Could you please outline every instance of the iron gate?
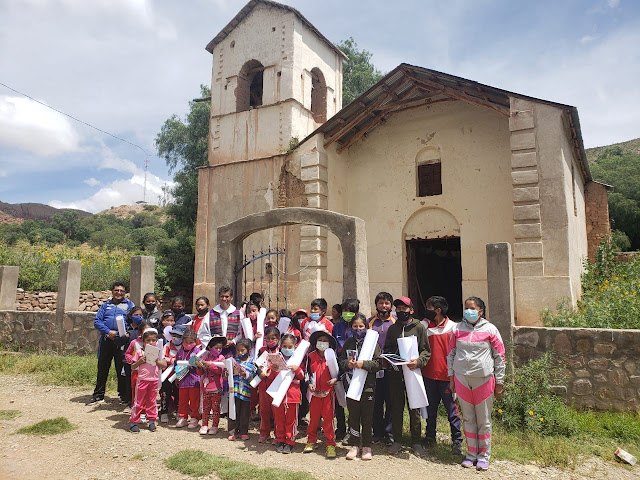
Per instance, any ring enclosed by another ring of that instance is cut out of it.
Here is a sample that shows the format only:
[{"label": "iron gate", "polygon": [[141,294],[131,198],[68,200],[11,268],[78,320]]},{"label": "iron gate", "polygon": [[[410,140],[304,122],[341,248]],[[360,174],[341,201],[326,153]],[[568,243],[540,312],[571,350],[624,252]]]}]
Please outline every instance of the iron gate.
[{"label": "iron gate", "polygon": [[258,292],[263,296],[265,305],[270,309],[288,308],[287,301],[287,290],[288,286],[287,271],[286,249],[276,244],[275,248],[268,246],[266,250],[262,249],[258,252],[253,251],[250,257],[245,254],[243,264],[235,266],[235,290],[241,292],[242,302],[248,302],[251,293]]}]

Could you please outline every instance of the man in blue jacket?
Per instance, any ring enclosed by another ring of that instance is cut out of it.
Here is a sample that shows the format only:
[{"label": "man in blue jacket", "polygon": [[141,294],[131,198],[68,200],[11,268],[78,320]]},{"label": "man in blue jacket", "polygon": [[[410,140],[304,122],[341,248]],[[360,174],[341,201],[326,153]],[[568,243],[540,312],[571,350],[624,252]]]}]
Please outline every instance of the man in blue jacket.
[{"label": "man in blue jacket", "polygon": [[96,386],[92,396],[87,405],[95,404],[104,400],[106,384],[112,360],[114,361],[118,380],[118,391],[121,401],[128,404],[130,400],[127,387],[128,379],[122,375],[124,360],[124,353],[122,349],[122,342],[119,342],[117,321],[120,316],[125,322],[129,310],[134,306],[132,302],[125,298],[126,288],[122,282],[115,282],[112,287],[112,298],[101,305],[94,319],[94,326],[100,333],[98,352],[98,364]]}]

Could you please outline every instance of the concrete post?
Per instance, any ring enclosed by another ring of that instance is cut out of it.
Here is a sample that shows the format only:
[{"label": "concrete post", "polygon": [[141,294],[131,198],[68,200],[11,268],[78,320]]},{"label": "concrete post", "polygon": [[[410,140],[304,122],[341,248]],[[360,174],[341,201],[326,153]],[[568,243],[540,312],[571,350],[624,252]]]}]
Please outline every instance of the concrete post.
[{"label": "concrete post", "polygon": [[62,260],[60,267],[56,312],[61,313],[69,311],[77,311],[79,307],[79,303],[81,279],[81,261],[77,260]]},{"label": "concrete post", "polygon": [[19,267],[15,266],[0,266],[0,310],[4,311],[7,310],[16,310],[16,292],[17,288]]},{"label": "concrete post", "polygon": [[130,300],[136,305],[141,305],[144,294],[150,292],[154,292],[155,268],[155,257],[151,256],[135,256],[131,258],[130,283]]},{"label": "concrete post", "polygon": [[[487,265],[488,301],[488,318],[499,330],[505,345],[508,349],[513,348],[514,306],[514,300],[511,245],[507,243],[494,243],[486,245]],[[508,358],[508,369],[512,370],[512,358]]]}]

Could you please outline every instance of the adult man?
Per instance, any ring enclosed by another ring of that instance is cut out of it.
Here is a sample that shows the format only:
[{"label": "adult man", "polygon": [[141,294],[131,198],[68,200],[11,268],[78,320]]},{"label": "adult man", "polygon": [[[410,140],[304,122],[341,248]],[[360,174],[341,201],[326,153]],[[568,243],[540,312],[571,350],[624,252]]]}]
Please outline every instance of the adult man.
[{"label": "adult man", "polygon": [[128,404],[130,400],[127,385],[128,379],[122,375],[124,359],[123,343],[119,341],[118,328],[118,320],[126,321],[126,317],[130,309],[134,306],[132,302],[125,298],[126,288],[123,282],[115,282],[112,287],[112,298],[101,305],[94,319],[94,326],[100,333],[98,353],[98,365],[96,385],[92,396],[87,405],[91,405],[103,401],[106,387],[106,383],[112,360],[114,361],[118,380],[118,391],[121,402]]},{"label": "adult man", "polygon": [[234,354],[236,337],[242,337],[241,312],[231,303],[233,300],[233,290],[227,286],[222,286],[219,290],[219,303],[214,307],[210,313],[210,332],[211,336],[221,335],[226,337],[228,341],[227,345],[222,353],[227,357]]}]

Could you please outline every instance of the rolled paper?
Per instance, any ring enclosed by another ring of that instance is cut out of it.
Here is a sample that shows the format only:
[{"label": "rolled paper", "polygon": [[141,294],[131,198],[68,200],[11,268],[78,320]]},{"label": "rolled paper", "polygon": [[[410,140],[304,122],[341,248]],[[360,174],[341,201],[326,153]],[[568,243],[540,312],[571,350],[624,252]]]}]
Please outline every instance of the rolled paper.
[{"label": "rolled paper", "polygon": [[[286,394],[289,387],[295,376],[294,372],[290,370],[283,370],[278,373],[274,380],[268,388],[267,393],[273,398],[272,405],[276,407],[279,407]],[[309,342],[305,340],[301,340],[292,356],[287,362],[287,366],[296,365],[301,365],[310,346]]]},{"label": "rolled paper", "polygon": [[162,339],[158,339],[158,340],[156,343],[156,347],[160,349],[159,355],[159,359],[163,360],[164,358],[164,343]]},{"label": "rolled paper", "polygon": [[[428,402],[421,370],[417,368],[412,370],[406,365],[402,365],[409,407],[411,409],[419,409],[428,406]],[[399,353],[401,357],[407,360],[417,359],[419,356],[417,341],[417,337],[412,335],[408,337],[402,337],[397,339],[399,349]]]},{"label": "rolled paper", "polygon": [[280,332],[281,335],[284,335],[288,331],[291,321],[291,319],[287,317],[281,317],[279,321],[278,328]]},{"label": "rolled paper", "polygon": [[176,375],[175,373],[169,377],[168,380],[171,384],[172,383],[176,380]]},{"label": "rolled paper", "polygon": [[227,368],[227,364],[224,362],[212,362],[213,365],[222,368]]},{"label": "rolled paper", "polygon": [[337,378],[339,374],[339,368],[337,360],[335,351],[331,348],[325,350],[325,357],[327,364],[329,370],[332,378]]},{"label": "rolled paper", "polygon": [[170,342],[172,339],[171,331],[173,327],[169,325],[170,326],[165,327],[163,331],[163,335],[167,342]]},{"label": "rolled paper", "polygon": [[233,367],[234,363],[234,359],[230,357],[225,360],[225,364],[227,369],[228,375],[229,396],[228,415],[231,420],[236,420],[235,400],[234,389]]},{"label": "rolled paper", "polygon": [[339,405],[344,408],[348,407],[347,406],[346,397],[346,393],[343,385],[341,381],[338,381],[334,386],[335,395]]},{"label": "rolled paper", "polygon": [[[161,383],[162,383],[168,379],[173,372],[173,366],[170,366],[164,370],[161,375]],[[174,373],[173,377],[175,380],[175,375]],[[169,380],[172,382],[173,380]]]},{"label": "rolled paper", "polygon": [[176,365],[183,366],[189,367],[189,361],[187,360],[178,360],[177,362],[176,360]]},{"label": "rolled paper", "polygon": [[[267,358],[268,354],[269,353],[265,350],[254,362],[254,363],[257,367],[261,367],[265,362]],[[259,375],[255,375],[255,376],[250,382],[250,384],[252,388],[256,388],[260,384],[262,380]]]},{"label": "rolled paper", "polygon": [[246,338],[252,341],[254,340],[253,328],[252,326],[251,319],[247,317],[243,317],[241,321],[244,335],[245,337]]},{"label": "rolled paper", "polygon": [[266,308],[261,308],[258,313],[257,322],[257,326],[256,333],[260,333],[261,335],[255,339],[255,347],[254,345],[256,355],[262,348],[264,344],[264,323],[266,316],[266,312],[267,312]]},{"label": "rolled paper", "polygon": [[[360,401],[361,396],[368,372],[364,369],[356,368],[353,371],[353,375],[346,396],[356,401]],[[377,331],[369,329],[366,334],[357,360],[370,361],[373,357],[379,334]]]},{"label": "rolled paper", "polygon": [[120,315],[119,314],[116,318],[117,329],[118,333],[119,336],[122,337],[126,335],[126,331],[125,322],[124,316]]}]

